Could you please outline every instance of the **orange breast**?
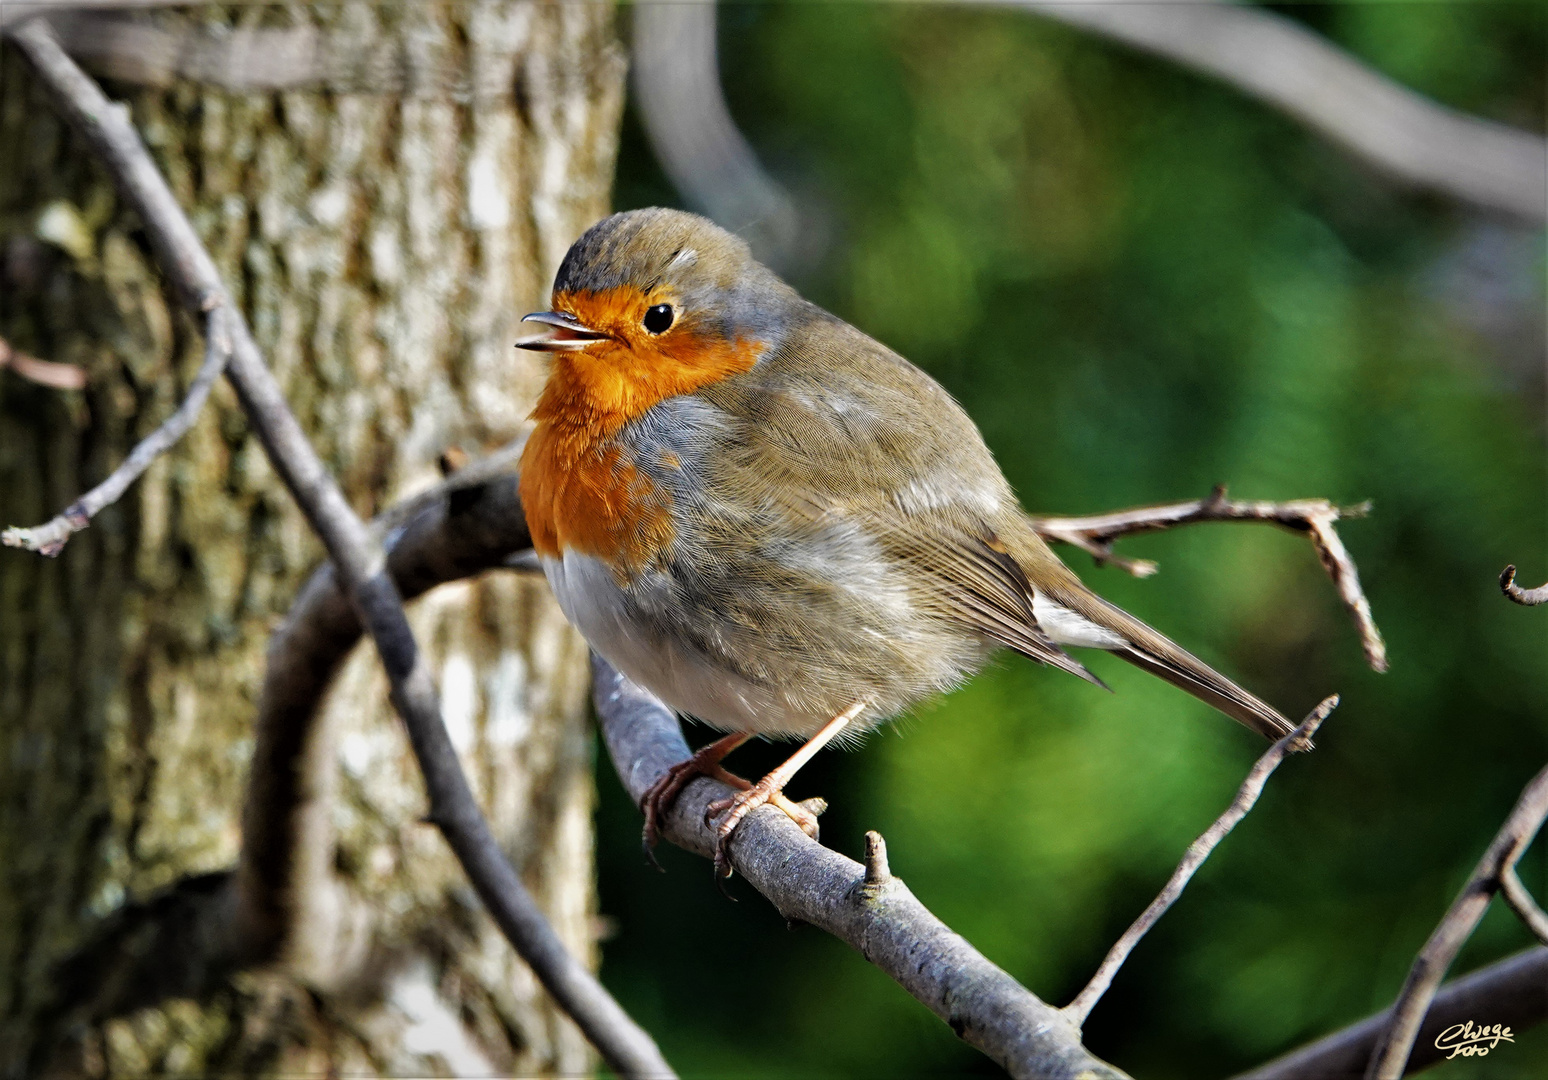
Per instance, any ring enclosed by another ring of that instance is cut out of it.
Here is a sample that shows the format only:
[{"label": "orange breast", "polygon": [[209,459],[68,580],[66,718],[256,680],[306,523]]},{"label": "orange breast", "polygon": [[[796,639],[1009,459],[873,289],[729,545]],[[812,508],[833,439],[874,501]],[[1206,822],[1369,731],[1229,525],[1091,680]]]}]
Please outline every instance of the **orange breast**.
[{"label": "orange breast", "polygon": [[647,478],[621,457],[616,447],[603,447],[558,424],[540,423],[523,452],[519,490],[536,552],[544,556],[559,557],[568,549],[603,559],[625,579],[644,567],[673,540],[674,532],[669,512],[670,499]]}]

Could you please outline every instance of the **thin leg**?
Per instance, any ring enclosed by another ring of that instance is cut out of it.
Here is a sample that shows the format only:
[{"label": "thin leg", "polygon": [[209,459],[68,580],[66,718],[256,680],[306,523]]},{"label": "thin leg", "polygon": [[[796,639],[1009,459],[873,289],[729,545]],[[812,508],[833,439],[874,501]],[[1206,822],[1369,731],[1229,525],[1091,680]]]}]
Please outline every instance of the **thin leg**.
[{"label": "thin leg", "polygon": [[730,876],[731,869],[726,849],[729,838],[748,813],[760,806],[783,799],[782,790],[798,770],[862,712],[869,702],[862,700],[832,719],[787,760],[759,781],[731,798],[716,801],[707,808],[707,813],[723,815],[716,825],[717,841],[715,856],[715,872],[722,878]]},{"label": "thin leg", "polygon": [[750,785],[726,772],[718,765],[724,757],[751,738],[752,733],[733,733],[705,746],[690,757],[674,766],[645,792],[640,804],[645,818],[643,841],[647,856],[655,864],[653,850],[659,839],[659,823],[667,810],[686,785],[700,775],[712,776],[734,787]]}]

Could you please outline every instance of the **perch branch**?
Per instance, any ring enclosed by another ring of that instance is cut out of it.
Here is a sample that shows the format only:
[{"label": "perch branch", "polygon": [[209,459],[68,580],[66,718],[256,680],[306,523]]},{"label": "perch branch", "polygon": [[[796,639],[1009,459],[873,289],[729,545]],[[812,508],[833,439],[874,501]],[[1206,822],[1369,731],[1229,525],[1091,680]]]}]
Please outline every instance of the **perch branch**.
[{"label": "perch branch", "polygon": [[[1046,1028],[1052,1047],[1028,1035],[1057,1011],[1038,1000],[939,923],[893,878],[880,835],[868,834],[864,867],[811,842],[782,815],[756,813],[739,830],[731,852],[733,865],[786,915],[819,925],[854,945],[983,1050],[1019,1075],[1065,1067],[1045,1058],[1050,1051],[1083,1055],[1067,1042],[1068,1020]],[[272,785],[294,774],[294,755],[274,752],[283,746],[300,747],[331,672],[361,632],[327,566],[306,587],[271,649],[248,815],[279,833],[301,810],[294,795]],[[390,532],[389,569],[405,596],[492,566],[511,566],[511,553],[528,543],[513,476],[494,469],[486,460],[457,472],[450,483],[471,485],[464,491],[434,492],[404,509],[389,510],[376,529]],[[657,776],[689,753],[674,719],[659,703],[599,663],[593,681],[607,746],[628,790],[636,800]],[[702,823],[703,804],[726,793],[717,783],[702,779],[691,784],[669,816],[666,838],[702,855],[713,851],[713,833]],[[279,913],[286,879],[283,870],[252,873],[261,892],[243,894]],[[256,832],[242,858],[261,864],[265,847],[285,858],[287,843],[265,843]],[[859,896],[887,901],[878,909],[857,906],[852,890]]]},{"label": "perch branch", "polygon": [[44,525],[31,528],[9,528],[0,534],[0,542],[6,546],[23,548],[50,557],[57,556],[73,534],[85,529],[101,510],[117,501],[157,458],[176,444],[195,423],[215,382],[223,372],[231,350],[230,336],[223,328],[220,302],[212,297],[205,315],[205,358],[180,407],[150,435],[141,441],[109,476]]},{"label": "perch branch", "polygon": [[1088,983],[1063,1010],[1078,1027],[1083,1027],[1088,1016],[1130,954],[1149,930],[1180,897],[1193,876],[1219,844],[1255,805],[1267,781],[1288,753],[1311,750],[1313,735],[1338,703],[1338,695],[1332,695],[1321,702],[1295,730],[1275,742],[1260,758],[1249,773],[1231,804],[1204,833],[1191,844],[1166,886],[1113,946]]},{"label": "perch branch", "polygon": [[[1435,1046],[1436,1036],[1454,1025],[1487,1017],[1490,1024],[1501,1023],[1521,1031],[1548,1018],[1548,948],[1539,947],[1508,957],[1446,984],[1437,994],[1425,1020],[1407,1070],[1411,1074],[1439,1061],[1445,1054]],[[1361,1080],[1377,1041],[1393,1014],[1388,1009],[1241,1075],[1234,1080]]]},{"label": "perch branch", "polygon": [[1010,4],[1122,42],[1216,78],[1298,120],[1398,182],[1511,214],[1537,225],[1548,219],[1548,150],[1543,137],[1449,109],[1386,77],[1296,22],[1260,7],[1226,2],[1183,4],[1148,2],[1117,4],[1098,2],[1048,3],[1043,0],[1004,0]]},{"label": "perch branch", "polygon": [[429,820],[438,826],[497,924],[562,1009],[572,1017],[610,1066],[623,1075],[660,1077],[672,1072],[648,1034],[638,1027],[588,970],[566,950],[509,863],[478,808],[441,719],[439,698],[426,662],[413,637],[380,545],[357,517],[307,439],[224,286],[217,269],[127,117],[67,55],[44,20],[35,18],[7,31],[54,94],[63,112],[95,151],[127,202],[139,212],[161,267],[190,309],[200,312],[212,295],[228,309],[232,348],[225,372],[276,470],[322,540],[360,619],[374,640],[427,786],[430,802]]},{"label": "perch branch", "polygon": [[1268,522],[1310,536],[1322,563],[1359,632],[1365,656],[1373,671],[1387,671],[1386,647],[1361,586],[1357,568],[1333,526],[1341,519],[1365,516],[1370,510],[1370,502],[1342,508],[1322,498],[1275,502],[1230,500],[1223,485],[1217,485],[1206,499],[1158,505],[1082,517],[1032,516],[1032,524],[1046,540],[1074,545],[1091,554],[1100,564],[1110,562],[1141,578],[1159,569],[1154,561],[1121,559],[1113,554],[1112,545],[1118,538],[1201,522],[1240,521]]},{"label": "perch branch", "polygon": [[1501,889],[1503,876],[1513,868],[1548,816],[1548,767],[1543,768],[1527,786],[1466,884],[1418,955],[1391,1012],[1390,1022],[1366,1073],[1367,1080],[1397,1080],[1401,1077],[1427,1012],[1447,969],[1482,917],[1496,891]]},{"label": "perch branch", "polygon": [[1517,571],[1515,565],[1509,565],[1502,573],[1500,580],[1501,589],[1506,596],[1513,601],[1524,606],[1533,606],[1548,603],[1548,583],[1533,589],[1525,589],[1515,583],[1515,579]]},{"label": "perch branch", "polygon": [[[1080,1042],[1080,1030],[1059,1010],[1041,1001],[935,917],[886,866],[881,843],[868,840],[866,867],[811,840],[785,813],[761,807],[743,820],[732,840],[729,853],[733,867],[786,918],[812,924],[848,943],[949,1024],[956,1033],[1018,1078],[1118,1077],[1124,1075],[1091,1055]],[[629,681],[593,653],[593,698],[611,759],[629,796],[638,804],[651,784],[691,755],[674,714],[650,694]],[[686,786],[663,818],[662,835],[679,847],[712,858],[717,834],[704,820],[708,803],[733,794],[729,786],[702,776]]]},{"label": "perch branch", "polygon": [[45,361],[13,348],[5,339],[0,338],[0,368],[10,367],[17,375],[37,384],[60,390],[80,390],[86,385],[86,373],[82,368],[74,364]]}]

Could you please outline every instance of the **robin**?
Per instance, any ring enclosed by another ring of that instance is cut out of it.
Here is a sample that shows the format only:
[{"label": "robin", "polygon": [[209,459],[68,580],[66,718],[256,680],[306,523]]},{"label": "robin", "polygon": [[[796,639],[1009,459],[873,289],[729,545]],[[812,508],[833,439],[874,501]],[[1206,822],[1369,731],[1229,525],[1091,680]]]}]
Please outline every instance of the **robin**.
[{"label": "robin", "polygon": [[[788,781],[825,743],[857,737],[925,697],[958,685],[1003,646],[1102,686],[1066,647],[1105,649],[1175,685],[1270,739],[1293,730],[1287,718],[1150,627],[1088,590],[1036,533],[970,417],[936,381],[896,353],[801,296],[752,257],[746,243],[703,218],[671,209],[647,209],[612,215],[592,227],[570,248],[557,272],[550,311],[525,316],[544,330],[517,345],[554,355],[521,464],[520,492],[536,552],[565,615],[600,654],[675,710],[728,733],[661,779],[643,800],[646,847],[654,844],[661,813],[691,778],[708,774],[740,790],[714,805],[717,873],[728,876],[727,841],[749,811],[771,802],[816,837],[816,817],[782,795]],[[721,768],[725,754],[758,735],[806,739],[794,756],[753,785]]]}]

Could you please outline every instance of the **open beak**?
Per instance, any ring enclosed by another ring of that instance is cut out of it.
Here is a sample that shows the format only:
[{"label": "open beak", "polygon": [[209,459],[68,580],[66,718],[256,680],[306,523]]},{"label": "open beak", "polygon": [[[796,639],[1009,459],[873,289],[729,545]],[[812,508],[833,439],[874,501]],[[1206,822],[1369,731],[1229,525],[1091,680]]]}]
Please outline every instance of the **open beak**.
[{"label": "open beak", "polygon": [[608,339],[611,335],[590,329],[568,314],[561,312],[547,311],[527,314],[522,321],[544,324],[548,329],[542,333],[520,339],[514,344],[519,348],[537,351],[571,351],[583,349],[596,342]]}]

